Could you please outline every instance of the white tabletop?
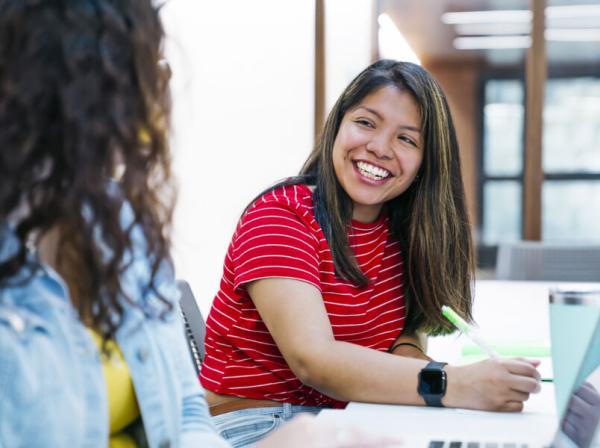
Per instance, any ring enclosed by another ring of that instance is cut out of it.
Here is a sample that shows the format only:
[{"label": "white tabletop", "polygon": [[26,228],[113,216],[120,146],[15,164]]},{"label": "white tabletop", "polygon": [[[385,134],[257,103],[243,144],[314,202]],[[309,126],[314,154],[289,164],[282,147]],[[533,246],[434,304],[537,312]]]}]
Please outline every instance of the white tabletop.
[{"label": "white tabletop", "polygon": [[[509,436],[516,441],[520,436],[534,437],[539,442],[529,446],[540,446],[551,441],[559,422],[556,414],[554,388],[552,383],[542,383],[542,392],[531,397],[522,413],[498,413],[455,409],[359,403],[350,403],[345,410],[324,410],[319,415],[319,419],[330,419],[347,422],[366,430],[383,434],[406,435],[426,435],[430,437],[460,437],[465,435],[465,429],[472,431],[472,435],[484,435],[489,439],[502,440]],[[521,282],[485,280],[476,282],[473,315],[482,336],[493,345],[519,345],[543,347],[550,347],[549,312],[548,297],[550,288],[589,287],[590,284],[535,282]],[[474,344],[464,336],[458,334],[441,337],[429,338],[428,354],[434,358],[452,363],[461,363],[463,347]],[[551,375],[551,364],[548,357],[543,368],[542,377]],[[413,446],[409,441],[408,446]]]},{"label": "white tabletop", "polygon": [[360,403],[350,403],[345,410],[334,410],[328,409],[321,411],[317,418],[328,421],[342,422],[373,434],[401,436],[405,441],[405,445],[410,447],[427,446],[430,440],[454,440],[488,442],[527,442],[530,447],[544,446],[552,440],[558,425],[558,420],[555,413],[554,394],[552,383],[543,383],[541,392],[532,396],[521,413],[502,413],[443,408],[432,408],[416,406],[387,405]]}]

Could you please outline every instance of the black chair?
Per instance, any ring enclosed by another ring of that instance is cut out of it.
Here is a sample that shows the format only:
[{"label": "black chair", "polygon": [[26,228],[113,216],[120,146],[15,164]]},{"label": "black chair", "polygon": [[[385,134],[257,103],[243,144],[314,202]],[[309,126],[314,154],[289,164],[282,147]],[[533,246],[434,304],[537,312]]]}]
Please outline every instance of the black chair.
[{"label": "black chair", "polygon": [[181,294],[180,301],[180,306],[185,326],[185,332],[191,356],[197,373],[199,374],[202,362],[205,355],[204,340],[206,331],[204,319],[194,297],[193,293],[187,281],[183,280],[178,280],[177,285]]}]

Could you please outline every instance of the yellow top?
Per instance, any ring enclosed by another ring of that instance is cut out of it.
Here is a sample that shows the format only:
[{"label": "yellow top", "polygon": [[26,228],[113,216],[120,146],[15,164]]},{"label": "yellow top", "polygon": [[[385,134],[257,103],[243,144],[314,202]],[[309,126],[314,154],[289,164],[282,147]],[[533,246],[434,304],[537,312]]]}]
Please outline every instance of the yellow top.
[{"label": "yellow top", "polygon": [[120,432],[139,417],[140,413],[133,385],[127,364],[118,345],[112,340],[107,342],[108,355],[102,352],[102,338],[97,332],[89,330],[100,351],[104,376],[107,389],[110,431],[110,439],[109,444],[110,448],[125,448],[136,447],[135,442],[128,434]]}]

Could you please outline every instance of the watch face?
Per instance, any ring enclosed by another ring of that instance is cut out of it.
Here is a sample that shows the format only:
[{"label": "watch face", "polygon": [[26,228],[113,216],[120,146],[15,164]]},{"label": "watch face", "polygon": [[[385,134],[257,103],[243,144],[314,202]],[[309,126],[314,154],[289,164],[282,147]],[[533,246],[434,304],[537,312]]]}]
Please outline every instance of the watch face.
[{"label": "watch face", "polygon": [[444,370],[422,370],[420,373],[419,390],[421,394],[428,395],[439,395],[445,393],[446,385],[446,376]]}]

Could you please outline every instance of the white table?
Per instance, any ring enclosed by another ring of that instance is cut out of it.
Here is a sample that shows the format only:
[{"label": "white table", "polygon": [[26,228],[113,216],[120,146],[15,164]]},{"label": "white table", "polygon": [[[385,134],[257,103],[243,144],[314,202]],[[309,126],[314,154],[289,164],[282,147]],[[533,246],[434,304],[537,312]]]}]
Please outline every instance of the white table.
[{"label": "white table", "polygon": [[553,387],[551,383],[543,383],[542,392],[533,396],[526,404],[523,413],[501,413],[442,408],[431,408],[415,406],[384,405],[361,403],[352,403],[344,410],[323,410],[317,418],[327,421],[343,422],[371,433],[400,436],[404,439],[406,447],[427,447],[430,440],[452,440],[490,442],[517,442],[526,440],[531,448],[542,446],[552,440],[558,424],[555,412]]},{"label": "white table", "polygon": [[[508,436],[514,441],[522,437],[535,437],[530,446],[541,446],[551,440],[558,424],[552,383],[542,383],[542,393],[531,396],[522,413],[498,413],[453,409],[442,409],[413,406],[385,405],[361,403],[350,403],[345,410],[324,410],[319,414],[318,419],[329,419],[347,422],[366,430],[383,434],[403,435],[407,437],[407,446],[427,446],[426,439],[440,437],[462,439],[466,430],[472,435],[484,435],[487,440],[507,441]],[[555,287],[568,288],[599,288],[600,284],[497,281],[484,280],[476,283],[473,312],[474,318],[480,329],[480,334],[492,344],[520,345],[550,347],[549,311],[548,298],[550,289]],[[468,338],[459,334],[429,339],[428,354],[434,358],[452,363],[461,363],[463,346],[473,344]],[[543,367],[542,376],[552,375],[549,357]]]}]

